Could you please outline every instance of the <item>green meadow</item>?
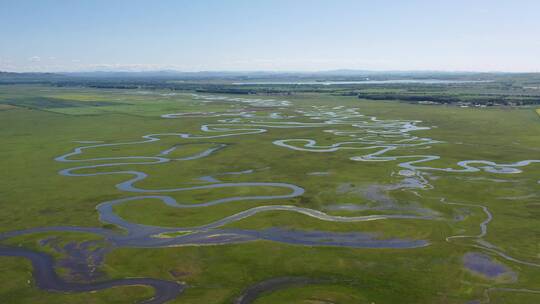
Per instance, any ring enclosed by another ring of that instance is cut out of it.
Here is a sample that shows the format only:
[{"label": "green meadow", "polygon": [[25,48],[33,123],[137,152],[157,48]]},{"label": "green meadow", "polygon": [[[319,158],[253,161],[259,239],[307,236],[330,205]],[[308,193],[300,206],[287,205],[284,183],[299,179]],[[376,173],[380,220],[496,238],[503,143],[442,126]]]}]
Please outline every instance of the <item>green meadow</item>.
[{"label": "green meadow", "polygon": [[[57,174],[63,169],[87,165],[84,159],[135,156],[155,156],[175,146],[167,158],[185,158],[223,144],[227,146],[204,158],[151,165],[138,164],[82,169],[84,173],[136,170],[146,173],[149,177],[136,183],[136,187],[155,190],[202,184],[201,177],[212,176],[223,182],[269,182],[294,184],[306,190],[301,196],[285,199],[235,201],[202,208],[173,208],[151,198],[115,205],[114,212],[131,223],[169,227],[197,227],[261,205],[289,205],[321,211],[334,216],[353,217],[372,215],[431,215],[431,219],[403,218],[353,222],[325,221],[296,212],[280,211],[263,212],[226,224],[223,228],[258,230],[277,228],[289,230],[371,233],[378,239],[426,240],[430,245],[418,248],[357,248],[292,244],[263,240],[234,244],[156,248],[116,247],[107,252],[98,269],[102,274],[97,280],[143,277],[157,278],[185,283],[188,287],[172,303],[231,303],[249,286],[277,277],[304,277],[323,280],[319,283],[288,287],[263,293],[253,303],[537,303],[540,299],[540,283],[540,163],[519,167],[520,173],[422,171],[428,187],[417,189],[388,187],[404,182],[398,164],[406,160],[353,162],[352,157],[376,151],[345,149],[325,153],[299,151],[276,145],[274,141],[285,139],[311,139],[324,146],[355,140],[347,134],[333,134],[323,130],[350,127],[320,126],[297,128],[267,128],[265,133],[203,139],[163,136],[160,141],[142,144],[102,146],[72,157],[76,162],[58,162],[53,159],[89,142],[112,143],[139,141],[147,134],[178,133],[206,135],[201,126],[207,124],[228,124],[222,120],[234,117],[196,114],[170,119],[160,117],[169,113],[235,113],[247,111],[255,116],[241,120],[270,121],[270,114],[277,112],[295,122],[317,122],[297,111],[312,111],[314,106],[324,107],[327,113],[336,107],[357,108],[358,113],[384,120],[418,120],[417,125],[431,128],[409,132],[414,136],[436,140],[434,144],[406,147],[387,152],[384,156],[438,155],[439,159],[416,165],[437,168],[458,168],[457,163],[464,160],[485,160],[500,164],[540,159],[540,111],[526,107],[463,108],[455,106],[410,104],[396,101],[376,101],[328,94],[308,93],[284,96],[219,95],[231,98],[288,100],[289,106],[269,107],[236,101],[196,99],[191,93],[160,90],[69,88],[33,85],[1,85],[0,90],[0,194],[0,233],[30,228],[58,226],[100,227],[123,233],[118,227],[100,221],[96,206],[102,202],[137,195],[114,187],[129,178],[121,174],[72,177]],[[90,293],[68,293],[48,292],[35,287],[30,261],[17,257],[0,257],[0,299],[7,303],[132,303],[152,297],[152,289],[143,286],[117,287]],[[98,247],[106,241],[100,236],[87,233],[43,232],[18,236],[0,241],[1,246],[18,246],[47,253],[60,262],[66,254],[41,241],[52,237],[61,244],[95,241]],[[247,186],[166,193],[183,204],[195,204],[231,197],[288,194],[288,189]],[[464,266],[464,256],[471,251],[484,254],[516,276],[515,280],[488,276]],[[486,207],[492,216],[483,237],[447,238],[460,235],[477,236],[487,215],[478,205]],[[70,280],[69,269],[59,264],[55,271],[66,280]],[[250,174],[226,175],[219,174],[252,170]],[[486,243],[495,246],[495,251],[486,250]],[[98,160],[90,164],[106,164],[108,160]],[[162,195],[157,191],[147,195]]]}]

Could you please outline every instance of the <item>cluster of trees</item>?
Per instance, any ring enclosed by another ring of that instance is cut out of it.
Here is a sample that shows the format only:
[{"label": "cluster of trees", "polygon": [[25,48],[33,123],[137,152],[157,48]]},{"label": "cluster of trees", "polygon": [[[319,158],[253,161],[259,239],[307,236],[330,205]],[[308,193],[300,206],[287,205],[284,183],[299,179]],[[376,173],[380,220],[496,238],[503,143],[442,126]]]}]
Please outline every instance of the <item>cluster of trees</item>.
[{"label": "cluster of trees", "polygon": [[503,95],[505,94],[498,95],[488,94],[489,95],[479,94],[430,94],[416,94],[389,92],[366,93],[364,92],[356,93],[358,98],[372,100],[397,100],[417,103],[422,102],[426,102],[444,104],[454,104],[459,103],[477,105],[519,105],[540,104],[540,96]]}]

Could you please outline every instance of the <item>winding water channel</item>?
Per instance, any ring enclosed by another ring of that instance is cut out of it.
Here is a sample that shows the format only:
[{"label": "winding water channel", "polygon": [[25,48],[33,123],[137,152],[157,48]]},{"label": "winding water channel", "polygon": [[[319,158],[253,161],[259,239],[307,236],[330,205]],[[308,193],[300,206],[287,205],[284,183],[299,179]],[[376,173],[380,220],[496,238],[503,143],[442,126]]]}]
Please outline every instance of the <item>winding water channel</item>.
[{"label": "winding water channel", "polygon": [[[322,211],[290,205],[264,205],[248,209],[205,225],[190,227],[167,227],[144,225],[127,221],[113,211],[115,206],[141,200],[149,200],[175,208],[202,208],[248,200],[253,201],[285,200],[301,196],[305,190],[300,186],[284,182],[221,182],[218,177],[224,174],[251,174],[253,170],[238,172],[217,172],[212,176],[204,176],[199,179],[203,184],[153,189],[142,188],[137,184],[149,177],[146,172],[122,169],[131,165],[144,166],[161,164],[177,161],[184,162],[201,160],[228,148],[226,144],[210,142],[212,147],[192,155],[180,158],[170,157],[176,149],[189,145],[201,144],[191,141],[203,140],[205,144],[214,139],[260,134],[274,128],[322,128],[324,132],[339,136],[348,136],[352,140],[320,146],[314,139],[284,139],[273,141],[274,145],[301,152],[329,153],[344,150],[367,151],[364,155],[350,157],[354,161],[386,161],[407,160],[396,165],[403,169],[398,173],[421,187],[426,184],[422,171],[437,171],[463,173],[482,171],[498,174],[516,174],[521,172],[521,167],[540,162],[540,160],[525,160],[507,164],[499,164],[484,160],[465,160],[457,163],[458,168],[441,168],[418,165],[439,159],[437,155],[384,156],[388,153],[410,148],[426,148],[441,142],[432,139],[413,136],[411,132],[430,128],[418,126],[419,121],[381,120],[363,115],[353,108],[313,106],[310,110],[296,110],[296,115],[314,122],[288,120],[295,117],[275,112],[265,116],[257,116],[257,111],[176,113],[161,115],[165,119],[176,119],[184,117],[208,117],[221,119],[216,123],[201,125],[201,134],[175,133],[147,134],[141,140],[116,143],[100,143],[92,141],[78,141],[89,145],[80,146],[54,159],[59,162],[83,164],[58,171],[62,175],[68,177],[80,177],[110,175],[121,175],[127,178],[114,186],[118,189],[135,195],[99,203],[96,208],[103,223],[114,225],[123,229],[125,233],[102,228],[74,227],[69,226],[41,227],[1,233],[0,240],[38,232],[83,232],[101,235],[114,247],[157,247],[228,244],[264,240],[297,245],[322,246],[335,246],[359,248],[417,248],[430,245],[427,240],[400,239],[382,239],[373,233],[289,230],[276,227],[259,230],[223,228],[229,224],[263,212],[276,211],[296,212],[322,221],[337,222],[357,222],[392,219],[438,220],[435,215],[385,214],[347,217],[330,215]],[[142,303],[164,303],[180,294],[185,286],[178,283],[146,278],[118,280],[98,283],[80,284],[70,283],[60,280],[54,271],[53,260],[47,255],[21,248],[0,247],[0,256],[15,256],[27,258],[32,261],[37,286],[48,290],[77,292],[97,290],[117,286],[144,285],[154,287],[157,295]],[[104,147],[133,146],[157,142],[165,137],[172,137],[179,140],[179,144],[161,152],[156,156],[138,156],[83,158],[85,151]],[[283,190],[286,194],[231,196],[204,202],[180,202],[166,193],[234,188],[248,187],[254,190],[271,188]],[[247,99],[196,95],[195,99],[226,101],[244,103],[254,107],[287,107],[291,102],[279,100]],[[481,234],[475,237],[481,239],[487,232],[487,225],[492,217],[486,207],[480,206],[489,217],[481,226]],[[483,249],[493,251],[509,260],[531,266],[539,265],[516,260],[484,244]],[[446,239],[468,238],[471,236],[454,236]],[[96,172],[92,171],[103,167],[111,170]],[[188,138],[191,143],[181,143]]]},{"label": "winding water channel", "polygon": [[185,287],[184,285],[176,282],[149,278],[130,278],[89,283],[84,284],[80,283],[67,282],[61,279],[57,274],[54,268],[54,259],[50,256],[46,254],[18,247],[4,247],[0,246],[0,256],[17,257],[21,257],[31,261],[33,269],[33,277],[37,287],[48,291],[61,292],[91,292],[121,286],[145,286],[152,287],[156,293],[152,298],[144,300],[138,303],[145,304],[155,304],[164,303],[174,299],[181,294]]}]

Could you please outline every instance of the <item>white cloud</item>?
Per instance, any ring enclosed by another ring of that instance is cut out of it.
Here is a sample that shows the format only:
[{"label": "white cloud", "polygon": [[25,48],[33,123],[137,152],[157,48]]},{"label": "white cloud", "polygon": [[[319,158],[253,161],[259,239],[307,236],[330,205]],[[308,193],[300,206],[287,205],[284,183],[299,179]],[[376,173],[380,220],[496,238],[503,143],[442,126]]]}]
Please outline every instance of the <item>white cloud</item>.
[{"label": "white cloud", "polygon": [[33,56],[27,59],[30,61],[33,62],[39,62],[41,61],[41,57],[37,56]]}]

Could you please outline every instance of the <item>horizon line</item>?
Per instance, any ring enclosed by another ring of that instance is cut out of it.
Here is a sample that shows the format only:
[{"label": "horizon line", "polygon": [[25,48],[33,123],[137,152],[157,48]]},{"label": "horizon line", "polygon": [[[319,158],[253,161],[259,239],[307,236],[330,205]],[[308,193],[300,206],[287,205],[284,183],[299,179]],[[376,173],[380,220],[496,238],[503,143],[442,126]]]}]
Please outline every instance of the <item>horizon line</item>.
[{"label": "horizon line", "polygon": [[0,73],[31,74],[69,74],[102,73],[130,73],[134,74],[153,73],[182,73],[186,74],[209,73],[225,73],[248,74],[259,73],[282,74],[310,74],[338,72],[347,73],[420,73],[440,73],[457,74],[461,73],[466,74],[539,74],[540,71],[514,71],[492,70],[488,71],[472,70],[422,69],[406,69],[402,70],[382,69],[350,69],[342,68],[318,70],[271,70],[267,69],[253,70],[229,70],[225,69],[207,70],[192,70],[194,71],[175,69],[168,69],[151,69],[147,70],[141,69],[128,70],[124,69],[110,70],[105,69],[97,70],[59,71],[42,71],[38,70],[30,71],[21,71],[6,69],[0,69]]}]

